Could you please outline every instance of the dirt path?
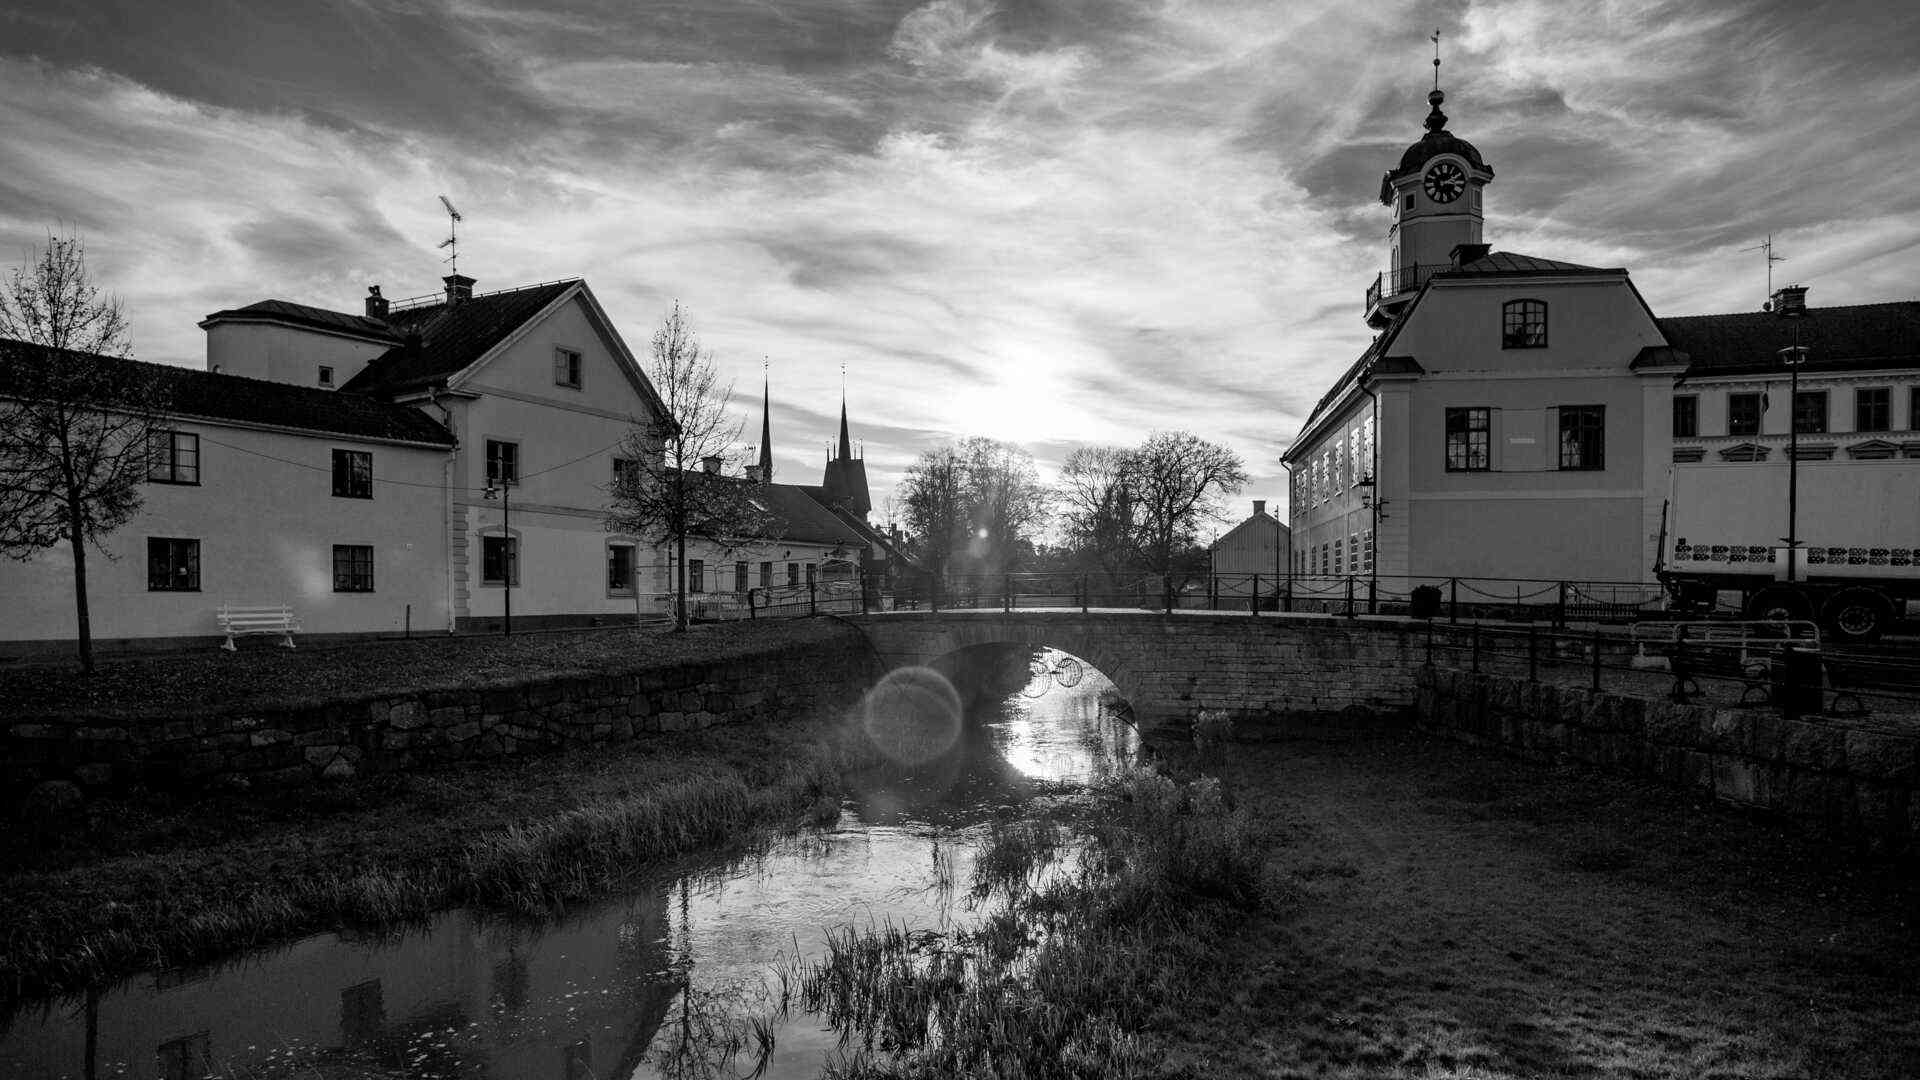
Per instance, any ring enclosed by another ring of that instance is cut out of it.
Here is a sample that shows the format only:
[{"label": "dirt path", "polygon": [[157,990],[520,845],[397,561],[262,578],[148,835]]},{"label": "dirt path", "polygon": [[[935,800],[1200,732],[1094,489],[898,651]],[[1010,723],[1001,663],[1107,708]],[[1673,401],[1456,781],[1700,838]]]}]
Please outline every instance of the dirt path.
[{"label": "dirt path", "polygon": [[1188,1041],[1195,1074],[1360,1077],[1920,1077],[1920,889],[1730,811],[1654,786],[1579,770],[1534,767],[1485,751],[1398,732],[1325,741],[1294,741],[1239,747],[1223,777],[1275,833],[1274,890],[1286,898],[1277,916],[1247,925],[1229,945],[1222,989],[1193,1007],[1216,1011]]}]

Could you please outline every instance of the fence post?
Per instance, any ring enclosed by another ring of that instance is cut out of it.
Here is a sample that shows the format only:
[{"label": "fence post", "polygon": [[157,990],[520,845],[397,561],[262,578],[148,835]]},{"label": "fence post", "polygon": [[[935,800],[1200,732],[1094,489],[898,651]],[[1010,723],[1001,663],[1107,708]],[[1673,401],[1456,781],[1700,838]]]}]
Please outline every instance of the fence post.
[{"label": "fence post", "polygon": [[1558,595],[1554,620],[1555,629],[1565,629],[1567,622],[1568,583],[1563,580],[1558,582]]},{"label": "fence post", "polygon": [[869,614],[869,599],[868,595],[869,579],[868,574],[863,573],[858,576],[858,584],[860,599],[860,614],[865,615]]},{"label": "fence post", "polygon": [[1530,623],[1528,637],[1528,655],[1529,671],[1528,678],[1530,682],[1538,682],[1538,634],[1537,625]]},{"label": "fence post", "polygon": [[1346,617],[1351,618],[1355,617],[1354,594],[1354,577],[1350,574],[1346,576],[1345,591]]},{"label": "fence post", "polygon": [[1294,596],[1293,592],[1294,582],[1294,576],[1290,573],[1287,578],[1284,602],[1284,611],[1291,614],[1294,609]]},{"label": "fence post", "polygon": [[1079,580],[1080,605],[1083,615],[1089,612],[1089,586],[1087,574],[1082,573]]},{"label": "fence post", "polygon": [[1471,650],[1471,671],[1477,674],[1480,670],[1481,646],[1481,627],[1477,622],[1472,625]]},{"label": "fence post", "polygon": [[809,600],[809,616],[817,615],[816,582],[810,579],[807,583]]},{"label": "fence post", "polygon": [[1377,578],[1370,577],[1368,585],[1368,613],[1371,615],[1378,615],[1377,604]]},{"label": "fence post", "polygon": [[1260,589],[1260,574],[1254,573],[1252,580],[1251,616],[1257,618],[1259,611],[1261,594]]},{"label": "fence post", "polygon": [[1425,666],[1431,667],[1433,663],[1433,620],[1429,619],[1425,623],[1426,630],[1425,639]]},{"label": "fence post", "polygon": [[1162,573],[1162,580],[1163,598],[1165,606],[1165,613],[1170,615],[1173,609],[1173,594],[1170,573]]},{"label": "fence post", "polygon": [[1592,644],[1591,689],[1596,692],[1600,691],[1602,663],[1601,657],[1602,641],[1602,633],[1600,627],[1596,625],[1593,632]]},{"label": "fence post", "polygon": [[747,596],[747,603],[750,621],[756,620],[757,616],[755,598],[756,589],[750,587]]},{"label": "fence post", "polygon": [[1003,613],[1008,613],[1012,610],[1013,604],[1011,588],[1011,580],[1010,575],[1003,575]]}]

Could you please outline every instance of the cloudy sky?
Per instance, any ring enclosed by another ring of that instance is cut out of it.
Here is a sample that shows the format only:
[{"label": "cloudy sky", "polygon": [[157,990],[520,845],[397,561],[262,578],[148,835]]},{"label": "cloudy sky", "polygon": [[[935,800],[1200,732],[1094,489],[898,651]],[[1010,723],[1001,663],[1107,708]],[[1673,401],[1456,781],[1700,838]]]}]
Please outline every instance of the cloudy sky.
[{"label": "cloudy sky", "polygon": [[772,365],[776,457],[783,479],[815,478],[836,417],[841,367],[880,503],[913,456],[946,438],[981,433],[1024,443],[1049,470],[1077,444],[1134,442],[1156,428],[1187,428],[1238,448],[1256,480],[1245,496],[1285,500],[1277,456],[1325,385],[1366,346],[1362,294],[1386,256],[1378,177],[1421,132],[1434,27],[1441,28],[1451,130],[1475,143],[1498,173],[1487,194],[1488,240],[1499,248],[1628,269],[1660,315],[1753,309],[1764,299],[1764,263],[1750,248],[1769,232],[1817,305],[1915,298],[1920,285],[1920,5],[1885,3],[1312,2],[1257,0],[208,0],[9,1],[0,29],[0,261],[11,266],[52,227],[81,233],[96,276],[126,304],[140,358],[199,366],[204,314],[270,296],[353,311],[372,281],[396,298],[438,289],[443,192],[463,210],[461,268],[487,289],[583,275],[638,351],[672,299],[682,300],[738,388],[753,436],[762,356]]}]

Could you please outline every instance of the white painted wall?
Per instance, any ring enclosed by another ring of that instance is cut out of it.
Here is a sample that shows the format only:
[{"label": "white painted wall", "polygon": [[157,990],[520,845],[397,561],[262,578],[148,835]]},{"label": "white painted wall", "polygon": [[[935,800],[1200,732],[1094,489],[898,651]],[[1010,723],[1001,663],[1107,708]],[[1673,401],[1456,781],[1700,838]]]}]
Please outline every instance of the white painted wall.
[{"label": "white painted wall", "polygon": [[318,376],[321,364],[333,367],[332,387],[340,387],[393,344],[332,334],[292,326],[258,322],[221,322],[207,327],[207,370],[228,374],[320,388]]}]

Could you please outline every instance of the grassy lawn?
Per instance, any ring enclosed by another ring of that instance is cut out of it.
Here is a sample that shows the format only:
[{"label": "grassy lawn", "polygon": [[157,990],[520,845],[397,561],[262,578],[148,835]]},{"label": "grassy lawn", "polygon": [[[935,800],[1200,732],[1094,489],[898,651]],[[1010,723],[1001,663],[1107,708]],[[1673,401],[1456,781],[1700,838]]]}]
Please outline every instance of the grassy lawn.
[{"label": "grassy lawn", "polygon": [[828,619],[790,619],[696,625],[684,635],[653,627],[523,633],[510,636],[434,636],[285,649],[264,637],[240,639],[240,650],[231,654],[218,648],[113,658],[103,662],[93,677],[82,676],[75,663],[16,663],[0,669],[0,699],[9,702],[13,716],[59,713],[113,716],[172,715],[365,699],[409,690],[478,688],[542,677],[598,674],[631,668],[747,655],[850,630]]},{"label": "grassy lawn", "polygon": [[1236,746],[1219,773],[1271,839],[1272,892],[1266,912],[1247,915],[1195,969],[1191,997],[1169,1003],[1154,1035],[1195,1076],[1497,1078],[1580,1077],[1658,1078],[1915,1077],[1920,1062],[1920,883],[1889,870],[1869,867],[1753,819],[1649,783],[1532,765],[1412,733]]}]

